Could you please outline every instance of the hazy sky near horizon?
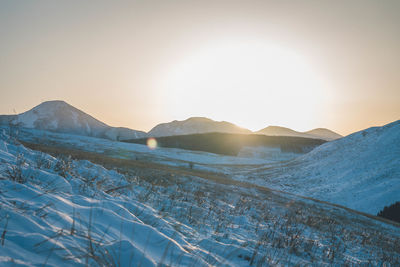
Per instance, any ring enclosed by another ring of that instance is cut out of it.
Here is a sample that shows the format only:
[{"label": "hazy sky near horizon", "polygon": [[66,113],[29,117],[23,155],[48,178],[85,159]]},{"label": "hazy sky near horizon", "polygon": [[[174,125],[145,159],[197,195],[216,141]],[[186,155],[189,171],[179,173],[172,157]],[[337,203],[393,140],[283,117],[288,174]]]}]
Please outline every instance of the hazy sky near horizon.
[{"label": "hazy sky near horizon", "polygon": [[296,1],[89,1],[0,1],[0,114],[21,113],[44,101],[61,99],[112,126],[121,126],[148,131],[158,123],[185,119],[192,116],[203,116],[218,120],[229,121],[252,130],[258,130],[269,125],[279,125],[302,131],[324,126],[345,135],[372,126],[385,124],[400,118],[400,0]]}]

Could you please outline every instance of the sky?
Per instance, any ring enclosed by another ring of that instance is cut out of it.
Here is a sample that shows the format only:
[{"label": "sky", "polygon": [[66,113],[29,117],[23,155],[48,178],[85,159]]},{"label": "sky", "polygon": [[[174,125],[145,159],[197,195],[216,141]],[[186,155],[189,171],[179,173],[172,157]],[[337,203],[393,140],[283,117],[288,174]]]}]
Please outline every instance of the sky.
[{"label": "sky", "polygon": [[303,131],[323,126],[344,135],[373,126],[381,125],[400,119],[400,15],[400,0],[296,1],[167,1],[0,1],[0,114],[22,113],[46,100],[63,100],[111,126],[120,126],[147,131],[159,123],[199,116],[228,121],[251,130],[258,130],[273,124]]}]

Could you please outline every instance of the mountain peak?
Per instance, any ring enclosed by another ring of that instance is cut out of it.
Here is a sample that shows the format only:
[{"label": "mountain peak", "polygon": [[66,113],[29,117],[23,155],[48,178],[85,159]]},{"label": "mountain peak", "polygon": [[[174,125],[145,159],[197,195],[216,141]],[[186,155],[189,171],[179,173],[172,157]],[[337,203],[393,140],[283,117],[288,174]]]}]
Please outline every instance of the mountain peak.
[{"label": "mountain peak", "polygon": [[183,135],[201,133],[215,132],[234,133],[241,133],[248,134],[252,131],[245,129],[241,128],[231,123],[223,121],[215,121],[211,119],[204,117],[191,117],[187,119],[182,121],[175,120],[169,123],[163,123],[156,126],[149,132],[149,136],[157,137],[166,136],[179,135]]},{"label": "mountain peak", "polygon": [[333,140],[341,138],[343,136],[333,131],[326,128],[316,128],[314,129],[303,133],[315,136],[317,136],[326,140]]},{"label": "mountain peak", "polygon": [[45,101],[38,105],[38,106],[43,105],[54,105],[59,104],[68,105],[72,106],[66,102],[62,100],[48,100],[50,101]]},{"label": "mountain peak", "polygon": [[69,108],[78,110],[76,108],[66,102],[62,100],[52,100],[50,101],[45,101],[31,109],[32,110],[38,111],[39,110],[43,110],[47,111],[48,110],[53,111],[60,108]]},{"label": "mountain peak", "polygon": [[258,134],[270,135],[275,136],[296,136],[305,137],[307,136],[303,136],[302,133],[300,133],[289,128],[278,126],[269,126],[267,127],[262,129],[256,132]]},{"label": "mountain peak", "polygon": [[[191,117],[183,121],[192,122],[209,122],[213,121],[212,119],[205,117]],[[175,120],[178,122],[180,121]]]},{"label": "mountain peak", "polygon": [[119,128],[111,127],[62,100],[53,100],[49,101],[46,101],[23,113],[9,118],[14,123],[26,128],[32,128],[42,130],[48,130],[58,132],[81,135],[105,138],[115,140],[131,139],[143,137],[147,134],[143,132],[137,131],[125,128]]}]

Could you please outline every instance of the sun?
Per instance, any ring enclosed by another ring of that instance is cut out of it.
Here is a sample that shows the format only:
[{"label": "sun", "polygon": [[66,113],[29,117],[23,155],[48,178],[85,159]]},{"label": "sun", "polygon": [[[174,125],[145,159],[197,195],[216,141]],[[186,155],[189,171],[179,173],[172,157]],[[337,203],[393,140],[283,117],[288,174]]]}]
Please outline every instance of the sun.
[{"label": "sun", "polygon": [[271,124],[305,127],[314,122],[321,108],[329,95],[329,89],[325,82],[302,55],[292,50],[266,42],[247,42],[226,42],[214,43],[201,48],[170,66],[161,79],[159,86],[163,91],[163,100],[166,110],[172,113],[172,117],[183,119],[192,116],[206,116],[218,120],[226,120],[236,123],[241,126],[256,130]]}]

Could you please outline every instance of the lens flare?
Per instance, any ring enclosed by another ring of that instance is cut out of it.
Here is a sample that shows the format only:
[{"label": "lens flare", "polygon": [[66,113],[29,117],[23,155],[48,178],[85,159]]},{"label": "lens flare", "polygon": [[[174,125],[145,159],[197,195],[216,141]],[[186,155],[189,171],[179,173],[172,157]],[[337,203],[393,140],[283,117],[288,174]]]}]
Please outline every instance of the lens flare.
[{"label": "lens flare", "polygon": [[147,139],[147,145],[149,149],[153,150],[157,148],[157,142],[155,138],[151,138]]}]

